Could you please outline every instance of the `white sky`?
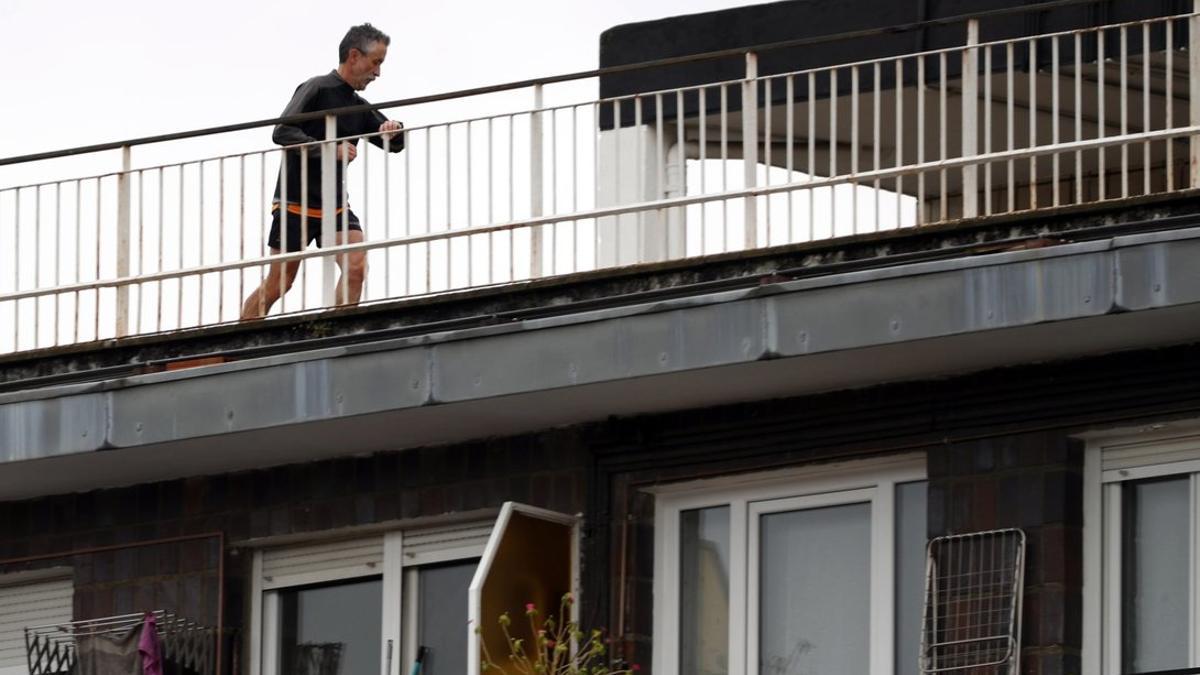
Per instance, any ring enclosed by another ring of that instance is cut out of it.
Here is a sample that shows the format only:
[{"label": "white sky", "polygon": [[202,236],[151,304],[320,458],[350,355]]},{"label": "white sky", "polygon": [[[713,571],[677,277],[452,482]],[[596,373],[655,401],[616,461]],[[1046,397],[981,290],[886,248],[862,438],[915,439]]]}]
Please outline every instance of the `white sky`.
[{"label": "white sky", "polygon": [[[131,0],[47,2],[43,0],[0,0],[0,52],[4,95],[0,97],[0,157],[277,116],[300,81],[336,67],[336,46],[348,26],[368,20],[393,37],[382,77],[363,93],[370,101],[383,101],[596,67],[600,32],[622,23],[752,4],[754,0],[547,0],[407,2],[312,0],[210,0],[188,3],[166,0]],[[585,96],[595,97],[594,80]],[[0,187],[13,183],[0,174]]]}]

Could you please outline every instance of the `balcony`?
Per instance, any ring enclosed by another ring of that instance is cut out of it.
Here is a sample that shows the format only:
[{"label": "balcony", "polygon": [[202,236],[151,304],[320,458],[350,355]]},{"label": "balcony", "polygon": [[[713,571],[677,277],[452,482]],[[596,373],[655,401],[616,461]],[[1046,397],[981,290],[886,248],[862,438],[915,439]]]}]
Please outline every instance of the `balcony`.
[{"label": "balcony", "polygon": [[[270,257],[264,237],[283,149],[257,143],[279,119],[0,160],[0,166],[46,180],[0,189],[0,355],[235,323],[245,295],[262,281],[270,261],[303,261],[297,284],[266,320],[326,311],[348,299],[336,282],[337,257],[365,250],[370,268],[363,303],[379,304],[487,288],[520,289],[533,280],[600,273],[618,268],[878,237],[983,218],[1019,218],[1186,193],[1199,185],[1200,65],[1193,65],[1196,13],[986,40],[1008,11],[937,22],[962,37],[956,46],[780,72],[760,72],[760,61],[781,50],[874,39],[871,35],[835,36],[600,70],[379,104],[389,117],[407,122],[400,155],[366,150],[345,168],[350,204],[365,223],[366,242]],[[574,94],[597,78],[688,64],[728,63],[736,58],[741,77],[580,101]],[[83,156],[107,157],[119,153],[117,170],[82,175],[62,166]],[[332,177],[335,140],[293,147]],[[222,154],[194,153],[209,142],[242,147]],[[306,208],[308,194],[282,196]],[[328,214],[323,231],[331,236],[335,216]],[[913,27],[876,31],[877,38]]]}]

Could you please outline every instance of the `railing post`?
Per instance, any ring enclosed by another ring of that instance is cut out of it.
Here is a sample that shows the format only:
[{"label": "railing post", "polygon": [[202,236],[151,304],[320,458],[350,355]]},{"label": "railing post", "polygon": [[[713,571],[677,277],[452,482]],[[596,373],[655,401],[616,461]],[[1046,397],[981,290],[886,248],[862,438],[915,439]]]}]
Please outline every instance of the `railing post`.
[{"label": "railing post", "polygon": [[[758,66],[757,55],[753,52],[747,52],[745,60],[746,73],[742,88],[742,145],[744,165],[744,188],[749,189],[757,186],[758,143],[758,111],[757,88]],[[757,197],[747,196],[744,199],[744,216],[745,248],[750,249],[757,247]]]},{"label": "railing post", "polygon": [[[336,236],[338,199],[337,166],[337,148],[339,144],[334,141],[338,136],[336,115],[325,115],[325,138],[327,142],[321,145],[320,160],[321,166],[321,246],[326,250],[336,244]],[[322,257],[322,295],[324,306],[329,307],[336,305],[336,258],[332,255]],[[301,218],[308,218],[305,213]]]},{"label": "railing post", "polygon": [[[530,148],[530,215],[535,218],[543,215],[543,123],[541,110],[544,106],[543,84],[535,84],[533,88],[534,100],[534,111],[531,115]],[[536,278],[543,276],[543,262],[544,240],[546,235],[545,226],[537,226],[531,229],[530,270],[531,277]]]},{"label": "railing post", "polygon": [[[1193,0],[1193,15],[1189,19],[1189,124],[1193,126],[1200,125],[1200,15],[1200,0]],[[1190,139],[1190,179],[1189,183],[1191,188],[1200,188],[1200,138],[1193,135]]]},{"label": "railing post", "polygon": [[[131,160],[131,146],[125,144],[121,149],[121,172],[118,177],[116,264],[116,277],[126,277],[130,275],[131,219],[131,182],[130,178]],[[123,285],[116,288],[115,327],[116,337],[124,337],[130,334],[129,299],[129,286]]]},{"label": "railing post", "polygon": [[[979,64],[978,48],[979,40],[979,19],[970,19],[967,24],[967,48],[963,53],[962,76],[963,86],[962,109],[962,157],[972,157],[978,155]],[[963,167],[962,216],[968,218],[976,217],[978,213],[979,167],[975,165],[968,165]]]}]

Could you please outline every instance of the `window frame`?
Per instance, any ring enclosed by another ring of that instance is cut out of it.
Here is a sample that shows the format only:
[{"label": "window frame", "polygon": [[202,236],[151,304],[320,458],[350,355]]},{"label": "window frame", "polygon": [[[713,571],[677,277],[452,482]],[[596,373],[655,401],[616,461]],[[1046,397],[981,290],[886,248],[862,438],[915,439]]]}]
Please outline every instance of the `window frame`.
[{"label": "window frame", "polygon": [[1082,671],[1108,675],[1120,675],[1122,656],[1122,545],[1123,505],[1122,485],[1127,482],[1164,477],[1189,477],[1191,521],[1188,528],[1191,552],[1189,619],[1190,623],[1189,668],[1200,667],[1200,422],[1189,422],[1151,425],[1143,428],[1108,431],[1082,436],[1087,442],[1084,458],[1083,595],[1083,647],[1081,655]]},{"label": "window frame", "polygon": [[414,616],[405,605],[412,593],[406,593],[406,575],[415,574],[420,566],[482,557],[487,542],[475,544],[449,540],[444,546],[413,556],[406,556],[404,546],[405,532],[410,536],[448,528],[493,527],[493,519],[475,519],[345,537],[329,536],[317,537],[284,545],[259,547],[254,550],[251,566],[250,655],[250,675],[280,675],[277,646],[280,636],[280,592],[314,583],[311,576],[298,575],[293,579],[272,584],[269,588],[264,584],[263,559],[265,550],[307,546],[325,541],[359,542],[383,538],[383,559],[379,569],[339,575],[322,575],[317,581],[321,583],[334,583],[375,576],[382,577],[382,609],[379,671],[381,675],[401,675],[406,651],[411,649],[410,640],[415,637],[409,619]]},{"label": "window frame", "polygon": [[653,673],[678,674],[680,641],[678,616],[680,605],[680,517],[683,511],[720,506],[730,507],[729,634],[729,675],[744,675],[755,672],[758,642],[752,638],[751,625],[757,628],[757,601],[752,595],[752,577],[758,577],[752,562],[758,558],[750,548],[755,521],[769,504],[783,504],[785,499],[809,509],[825,505],[869,502],[871,506],[871,644],[869,661],[872,675],[892,675],[895,655],[895,497],[897,484],[927,480],[924,453],[865,459],[663,485],[646,490],[655,495],[655,533]]}]

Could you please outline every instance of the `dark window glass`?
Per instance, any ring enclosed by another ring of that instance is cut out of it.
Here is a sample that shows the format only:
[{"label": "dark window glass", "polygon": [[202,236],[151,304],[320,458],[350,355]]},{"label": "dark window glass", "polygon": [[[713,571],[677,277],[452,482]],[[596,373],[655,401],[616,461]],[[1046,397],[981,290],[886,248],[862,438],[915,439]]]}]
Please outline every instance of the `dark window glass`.
[{"label": "dark window glass", "polygon": [[421,675],[459,675],[466,672],[467,666],[466,656],[469,633],[468,622],[468,590],[477,566],[477,560],[440,565],[420,567],[419,571],[418,594],[418,643],[426,649]]},{"label": "dark window glass", "polygon": [[335,584],[288,589],[280,592],[281,611],[280,672],[290,675],[378,675],[380,668],[382,604],[382,581],[378,577]]}]

